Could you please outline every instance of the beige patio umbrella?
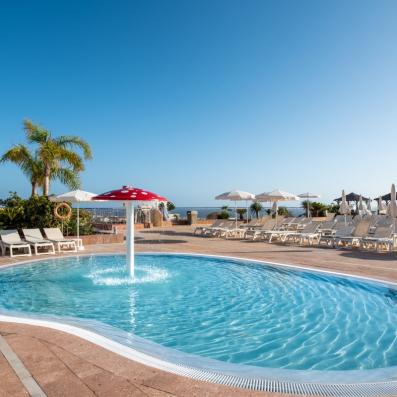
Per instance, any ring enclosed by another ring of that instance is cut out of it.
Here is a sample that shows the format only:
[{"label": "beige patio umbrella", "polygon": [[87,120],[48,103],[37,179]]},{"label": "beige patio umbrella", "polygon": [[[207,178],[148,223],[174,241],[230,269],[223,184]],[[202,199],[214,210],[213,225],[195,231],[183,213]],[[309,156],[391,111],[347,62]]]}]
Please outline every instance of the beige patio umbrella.
[{"label": "beige patio umbrella", "polygon": [[387,207],[385,203],[385,201],[383,201],[381,196],[379,196],[378,201],[378,213],[381,214],[385,214],[387,211]]},{"label": "beige patio umbrella", "polygon": [[362,196],[362,195],[359,196],[358,209],[358,213],[361,215],[367,215],[371,214],[371,212],[368,208],[367,204],[363,201]]},{"label": "beige patio umbrella", "polygon": [[306,199],[308,205],[307,206],[307,217],[311,216],[310,215],[310,199],[313,198],[320,198],[321,196],[319,194],[307,192],[298,195],[299,198]]},{"label": "beige patio umbrella", "polygon": [[219,195],[214,198],[217,200],[221,200],[234,201],[235,203],[235,223],[236,229],[238,224],[237,213],[237,201],[245,201],[246,203],[246,210],[247,222],[248,220],[248,201],[254,200],[255,199],[255,195],[251,193],[243,191],[237,190],[233,190],[235,191],[226,192]]},{"label": "beige patio umbrella", "polygon": [[[77,239],[79,239],[80,219],[79,220],[80,212],[80,202],[87,202],[92,201],[92,198],[97,194],[81,190],[75,190],[56,196],[51,196],[49,199],[54,202],[69,202],[76,203],[77,210],[77,214],[76,233]],[[78,250],[84,250],[83,246],[78,242]]]},{"label": "beige patio umbrella", "polygon": [[387,209],[387,215],[389,215],[392,219],[393,217],[393,233],[395,233],[395,218],[397,218],[397,210],[396,193],[395,184],[392,184],[391,189],[391,199]]},{"label": "beige patio umbrella", "polygon": [[266,192],[259,194],[255,197],[257,201],[265,202],[269,202],[273,203],[273,206],[276,212],[276,224],[277,226],[278,212],[278,202],[283,201],[298,201],[300,198],[294,194],[277,189],[271,192]]},{"label": "beige patio umbrella", "polygon": [[344,190],[342,190],[342,198],[339,209],[339,213],[342,215],[344,215],[345,221],[345,226],[347,222],[346,219],[346,215],[350,215],[351,214],[351,210],[346,199],[346,195]]}]

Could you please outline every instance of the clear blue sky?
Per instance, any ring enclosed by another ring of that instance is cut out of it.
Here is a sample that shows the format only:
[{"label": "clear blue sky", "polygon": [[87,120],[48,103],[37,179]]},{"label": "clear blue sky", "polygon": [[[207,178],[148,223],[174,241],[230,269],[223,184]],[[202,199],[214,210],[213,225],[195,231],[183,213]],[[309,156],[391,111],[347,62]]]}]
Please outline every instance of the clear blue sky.
[{"label": "clear blue sky", "polygon": [[[0,152],[23,140],[22,119],[29,118],[58,134],[77,134],[91,143],[95,155],[82,176],[83,189],[100,193],[126,183],[145,188],[167,196],[178,205],[213,205],[213,195],[236,188],[257,193],[278,188],[296,193],[310,191],[321,193],[325,202],[340,194],[342,188],[371,196],[387,192],[392,182],[397,180],[394,164],[397,148],[397,3],[393,0],[305,1],[164,0],[120,1],[2,1],[0,16]],[[14,165],[0,166],[0,198],[12,189],[25,196],[30,193],[29,183]],[[58,194],[66,190],[56,183],[51,191]]]}]

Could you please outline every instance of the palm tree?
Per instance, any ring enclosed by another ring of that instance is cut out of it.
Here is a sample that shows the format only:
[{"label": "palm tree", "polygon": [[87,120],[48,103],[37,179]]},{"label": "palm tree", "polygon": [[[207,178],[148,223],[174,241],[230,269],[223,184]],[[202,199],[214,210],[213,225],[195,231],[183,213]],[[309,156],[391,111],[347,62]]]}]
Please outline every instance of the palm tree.
[{"label": "palm tree", "polygon": [[[83,159],[92,159],[91,149],[87,142],[76,136],[65,136],[53,137],[51,132],[36,124],[28,120],[24,120],[24,127],[28,141],[38,145],[37,154],[37,158],[41,160],[44,169],[43,188],[43,195],[48,196],[50,188],[50,181],[54,179],[59,179],[63,183],[76,188],[79,186],[79,182],[78,173],[84,170],[84,163]],[[76,148],[83,150],[83,157],[74,150]]]},{"label": "palm tree", "polygon": [[36,195],[36,190],[38,186],[42,186],[44,179],[44,169],[41,161],[37,157],[36,155],[31,153],[28,148],[24,145],[20,144],[14,146],[1,156],[0,163],[11,162],[19,166],[25,175],[29,178],[31,185],[31,196]]},{"label": "palm tree", "polygon": [[250,209],[252,214],[255,214],[257,219],[259,219],[259,214],[263,207],[259,202],[255,202],[251,204]]}]

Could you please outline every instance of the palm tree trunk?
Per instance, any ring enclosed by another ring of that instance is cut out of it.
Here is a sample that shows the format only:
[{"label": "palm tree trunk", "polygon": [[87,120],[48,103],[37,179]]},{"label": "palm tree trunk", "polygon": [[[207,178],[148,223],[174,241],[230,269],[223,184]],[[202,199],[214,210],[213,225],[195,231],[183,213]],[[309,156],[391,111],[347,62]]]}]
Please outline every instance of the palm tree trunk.
[{"label": "palm tree trunk", "polygon": [[31,184],[31,197],[35,196],[36,194],[37,183],[34,181],[32,181]]},{"label": "palm tree trunk", "polygon": [[45,174],[43,190],[43,194],[44,196],[48,196],[49,195],[50,179],[50,168],[46,163],[45,170]]}]

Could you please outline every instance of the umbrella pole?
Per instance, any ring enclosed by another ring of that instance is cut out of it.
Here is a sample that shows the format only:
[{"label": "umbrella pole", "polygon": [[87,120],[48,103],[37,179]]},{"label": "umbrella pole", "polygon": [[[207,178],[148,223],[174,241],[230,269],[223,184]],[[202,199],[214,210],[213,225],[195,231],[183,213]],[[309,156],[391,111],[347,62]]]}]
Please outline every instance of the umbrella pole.
[{"label": "umbrella pole", "polygon": [[126,236],[127,254],[127,264],[131,278],[134,278],[134,206],[132,201],[128,201],[126,204],[126,210],[127,232]]},{"label": "umbrella pole", "polygon": [[238,225],[237,216],[237,201],[235,201],[235,227],[237,230],[237,223]]},{"label": "umbrella pole", "polygon": [[307,203],[307,216],[309,219],[310,213],[310,201],[308,198]]},{"label": "umbrella pole", "polygon": [[79,251],[80,249],[80,242],[79,237],[80,239],[79,235],[80,237],[79,231],[80,227],[79,216],[79,204],[77,201],[77,222],[76,226],[77,230],[77,246]]},{"label": "umbrella pole", "polygon": [[246,222],[248,223],[249,222],[248,211],[248,202],[246,199]]}]

